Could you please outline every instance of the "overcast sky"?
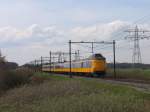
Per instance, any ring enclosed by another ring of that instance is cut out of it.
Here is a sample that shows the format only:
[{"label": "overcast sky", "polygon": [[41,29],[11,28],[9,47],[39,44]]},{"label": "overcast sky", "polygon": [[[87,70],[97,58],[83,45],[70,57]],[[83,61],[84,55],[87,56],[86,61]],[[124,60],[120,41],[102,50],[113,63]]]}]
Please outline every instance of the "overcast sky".
[{"label": "overcast sky", "polygon": [[[2,52],[6,57],[8,61],[14,61],[20,64],[24,64],[25,63],[41,56],[48,56],[48,52],[51,50],[56,51],[67,51],[68,47],[67,43],[69,39],[76,41],[100,41],[104,40],[107,41],[111,41],[114,39],[119,40],[123,39],[128,34],[124,32],[128,28],[133,28],[137,23],[140,28],[150,30],[150,14],[149,12],[150,0],[0,0],[0,47]],[[126,40],[117,42],[117,62],[131,62],[132,58],[133,43]],[[143,63],[150,63],[150,55],[149,51],[150,45],[150,40],[141,40],[141,47],[142,57]],[[106,49],[99,49],[105,46],[95,45],[95,52],[102,52],[106,57],[108,61],[112,61],[112,51],[111,47]],[[81,46],[75,46],[74,49],[79,49],[79,47],[84,50]],[[85,52],[90,50],[85,47]]]}]

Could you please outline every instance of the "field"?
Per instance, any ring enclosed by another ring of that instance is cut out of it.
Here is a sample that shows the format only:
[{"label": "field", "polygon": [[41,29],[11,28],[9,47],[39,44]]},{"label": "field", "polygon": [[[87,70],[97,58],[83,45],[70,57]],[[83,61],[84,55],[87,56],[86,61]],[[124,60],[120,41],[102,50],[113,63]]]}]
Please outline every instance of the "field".
[{"label": "field", "polygon": [[35,80],[46,79],[44,82],[38,83],[25,84],[25,85],[12,89],[9,90],[4,94],[0,97],[0,112],[150,112],[150,93],[148,92],[140,91],[137,89],[131,86],[122,85],[106,83],[107,82],[101,82],[100,80],[87,78],[75,78],[71,79],[67,77],[61,76],[59,76],[41,73],[37,73],[33,75],[37,76],[36,77]]},{"label": "field", "polygon": [[[142,80],[150,83],[150,69],[116,69],[116,77],[118,78],[125,79],[129,79]],[[113,72],[113,69],[108,69],[107,73],[110,74],[108,76],[112,77],[113,75],[112,76]]]}]

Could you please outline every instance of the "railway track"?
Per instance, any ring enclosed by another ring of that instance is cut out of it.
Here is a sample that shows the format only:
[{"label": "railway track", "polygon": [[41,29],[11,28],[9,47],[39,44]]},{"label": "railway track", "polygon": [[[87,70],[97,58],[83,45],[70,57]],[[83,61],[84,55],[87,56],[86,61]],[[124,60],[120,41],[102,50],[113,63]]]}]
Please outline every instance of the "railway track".
[{"label": "railway track", "polygon": [[127,81],[129,80],[122,80],[124,79],[118,80],[120,79],[116,80],[112,79],[113,80],[109,79],[108,80],[104,79],[100,79],[101,81],[113,84],[117,84],[126,85],[134,88],[141,91],[150,93],[150,83],[146,83],[142,82],[143,83],[139,82],[139,79],[138,81],[134,80],[133,79],[133,83],[132,80]]},{"label": "railway track", "polygon": [[[106,83],[115,84],[120,85],[124,85],[129,86],[139,91],[150,93],[150,82],[146,81],[146,82],[142,80],[137,80],[133,79],[135,80],[131,79],[121,79],[107,78],[103,78],[89,77],[77,76],[73,76],[73,78],[83,78],[92,79]],[[54,75],[68,77],[68,75],[56,74]]]}]

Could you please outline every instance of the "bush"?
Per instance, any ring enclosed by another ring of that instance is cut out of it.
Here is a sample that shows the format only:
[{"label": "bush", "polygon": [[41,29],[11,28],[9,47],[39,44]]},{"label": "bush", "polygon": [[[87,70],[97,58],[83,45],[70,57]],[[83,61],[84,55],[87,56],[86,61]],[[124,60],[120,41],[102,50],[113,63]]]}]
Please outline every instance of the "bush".
[{"label": "bush", "polygon": [[10,69],[9,70],[11,69],[12,70],[17,68],[18,66],[18,64],[13,62],[0,62],[0,68],[4,70],[4,69],[6,70]]},{"label": "bush", "polygon": [[11,88],[17,87],[19,86],[30,82],[30,78],[33,74],[33,72],[26,69],[19,69],[17,70],[11,70],[5,71],[7,70],[3,71],[5,70],[0,70],[0,91],[4,91]]}]

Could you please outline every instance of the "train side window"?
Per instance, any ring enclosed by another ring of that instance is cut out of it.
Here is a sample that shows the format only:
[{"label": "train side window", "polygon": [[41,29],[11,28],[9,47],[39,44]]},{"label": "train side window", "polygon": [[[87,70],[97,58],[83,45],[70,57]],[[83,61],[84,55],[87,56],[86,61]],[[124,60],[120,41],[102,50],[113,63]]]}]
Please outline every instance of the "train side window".
[{"label": "train side window", "polygon": [[77,64],[77,68],[81,68],[82,66],[80,62],[78,63]]},{"label": "train side window", "polygon": [[83,66],[84,68],[88,68],[88,61],[84,61],[86,62],[83,62]]},{"label": "train side window", "polygon": [[89,68],[91,67],[91,65],[90,61],[86,61],[85,63],[84,61],[84,67]]},{"label": "train side window", "polygon": [[82,62],[83,66],[81,67],[85,68],[86,67],[86,63],[84,62]]},{"label": "train side window", "polygon": [[87,61],[87,67],[91,68],[89,67],[91,67],[91,62],[89,61]]},{"label": "train side window", "polygon": [[69,64],[67,63],[65,63],[64,66],[65,68],[69,68]]},{"label": "train side window", "polygon": [[81,68],[85,67],[84,66],[84,63],[82,61],[81,63]]}]

